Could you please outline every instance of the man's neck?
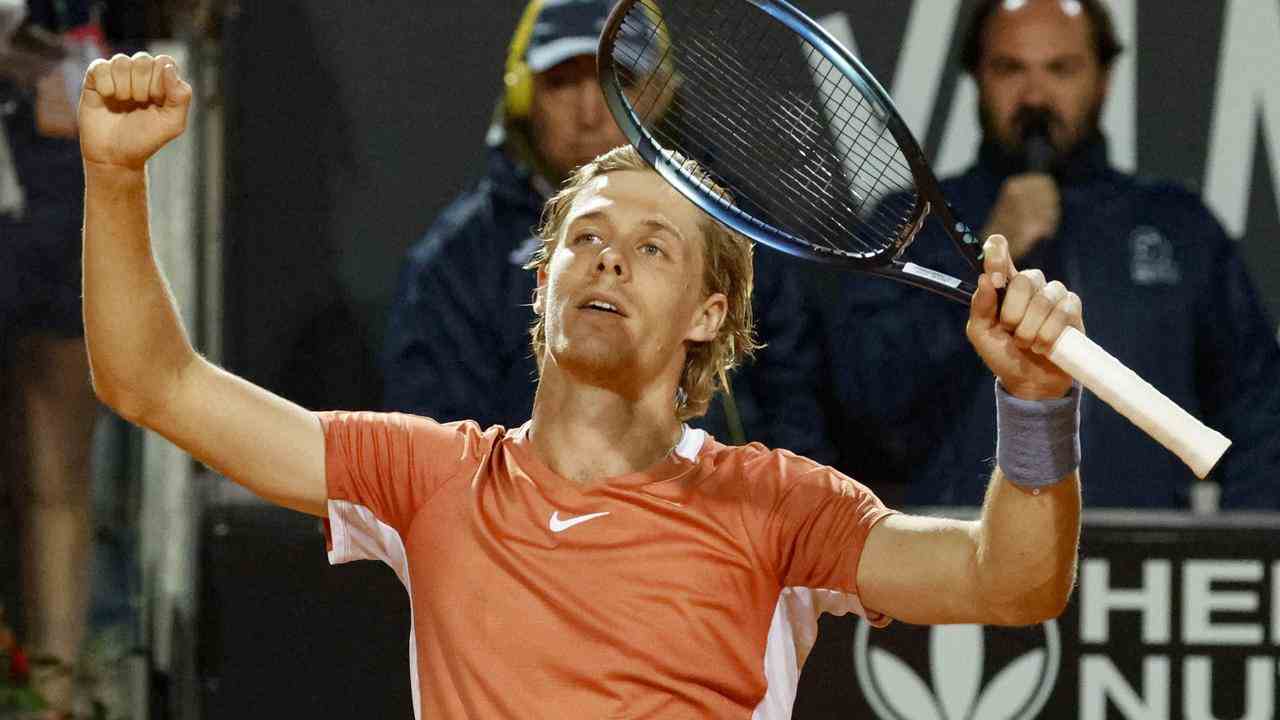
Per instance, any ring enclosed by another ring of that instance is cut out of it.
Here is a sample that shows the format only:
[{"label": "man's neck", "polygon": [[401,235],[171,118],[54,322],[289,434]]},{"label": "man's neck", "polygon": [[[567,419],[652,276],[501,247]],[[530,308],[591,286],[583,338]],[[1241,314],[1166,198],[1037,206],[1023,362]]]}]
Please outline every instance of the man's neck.
[{"label": "man's neck", "polygon": [[588,484],[644,470],[664,460],[679,440],[682,425],[673,410],[674,388],[654,387],[637,398],[628,397],[615,390],[581,382],[549,365],[539,383],[529,430],[529,440],[534,450],[546,465],[560,476],[579,483]]}]

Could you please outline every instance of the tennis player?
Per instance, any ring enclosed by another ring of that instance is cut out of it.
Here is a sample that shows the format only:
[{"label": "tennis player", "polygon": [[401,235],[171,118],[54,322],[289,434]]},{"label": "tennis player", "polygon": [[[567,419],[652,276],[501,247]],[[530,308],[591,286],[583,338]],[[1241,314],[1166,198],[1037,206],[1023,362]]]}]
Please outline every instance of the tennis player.
[{"label": "tennis player", "polygon": [[967,335],[998,380],[999,436],[990,487],[979,521],[911,517],[888,510],[868,489],[835,471],[783,450],[726,446],[682,423],[704,406],[723,370],[751,349],[751,244],[711,222],[624,147],[581,168],[547,207],[532,330],[541,370],[532,419],[515,429],[375,413],[312,413],[211,365],[192,350],[150,246],[145,162],[184,129],[192,92],[171,58],[141,54],[91,66],[80,106],[81,143],[86,166],[85,323],[96,391],[129,420],[160,432],[201,460],[270,501],[328,519],[330,561],[377,557],[395,569],[412,599],[411,665],[415,714],[433,718],[789,718],[799,673],[822,611],[859,613],[870,622],[1029,624],[1061,613],[1073,583],[1079,524],[1078,388],[1040,355],[1066,326],[1082,327],[1079,299],[1035,271],[1015,271],[1002,237],[991,237]]}]

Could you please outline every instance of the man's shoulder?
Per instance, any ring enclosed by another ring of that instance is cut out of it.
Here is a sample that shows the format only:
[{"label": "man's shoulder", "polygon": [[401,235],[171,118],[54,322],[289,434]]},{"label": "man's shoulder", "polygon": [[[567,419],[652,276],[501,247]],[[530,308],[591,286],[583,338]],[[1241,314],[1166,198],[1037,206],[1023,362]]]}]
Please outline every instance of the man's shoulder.
[{"label": "man's shoulder", "polygon": [[1115,170],[1108,176],[1109,184],[1114,186],[1121,192],[1129,193],[1141,199],[1157,201],[1197,210],[1207,209],[1199,193],[1186,183],[1172,178],[1144,173],[1128,173]]},{"label": "man's shoulder", "polygon": [[518,432],[521,428],[508,428],[499,424],[485,426],[473,419],[438,419],[416,415],[407,415],[425,427],[429,426],[434,428],[435,432],[457,438],[459,441],[489,447],[496,445]]},{"label": "man's shoulder", "polygon": [[825,484],[839,484],[842,479],[847,479],[836,469],[807,457],[782,448],[771,448],[759,442],[752,442],[741,445],[723,444],[707,434],[707,438],[697,460],[706,474],[728,474],[745,487],[764,485],[775,486],[800,481],[806,478],[820,480]]},{"label": "man's shoulder", "polygon": [[500,425],[484,427],[472,419],[440,420],[427,416],[400,412],[345,411],[324,411],[316,413],[327,436],[339,434],[363,438],[374,444],[405,442],[407,446],[430,450],[432,454],[437,454],[449,447],[448,454],[460,461],[476,460],[489,454],[492,449],[518,430],[510,430]]},{"label": "man's shoulder", "polygon": [[411,434],[430,434],[463,438],[492,438],[495,443],[511,431],[500,425],[484,427],[472,419],[440,419],[418,414],[394,411],[344,410],[322,410],[314,413],[326,428],[342,425],[362,427],[378,427],[395,428]]},{"label": "man's shoulder", "polygon": [[1187,184],[1171,178],[1142,174],[1128,174],[1116,172],[1112,174],[1111,182],[1102,191],[1108,198],[1126,203],[1132,208],[1131,212],[1142,224],[1178,230],[1177,237],[1187,242],[1200,242],[1217,237],[1225,238],[1225,234],[1215,215],[1197,191]]}]

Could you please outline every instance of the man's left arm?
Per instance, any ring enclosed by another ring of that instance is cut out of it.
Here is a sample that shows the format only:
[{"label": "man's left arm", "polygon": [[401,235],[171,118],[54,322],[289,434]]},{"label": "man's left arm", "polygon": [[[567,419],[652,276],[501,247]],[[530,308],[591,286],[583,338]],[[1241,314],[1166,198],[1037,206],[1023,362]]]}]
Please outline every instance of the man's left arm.
[{"label": "man's left arm", "polygon": [[[998,426],[997,460],[979,520],[971,522],[899,515],[886,518],[868,534],[857,569],[858,592],[863,606],[917,624],[966,623],[1017,625],[1035,623],[1062,613],[1074,582],[1080,523],[1078,416],[1079,391],[1069,376],[1043,357],[1067,326],[1083,330],[1079,298],[1058,283],[1046,283],[1042,273],[1035,270],[1016,272],[1003,237],[993,236],[986,244],[984,273],[973,301],[966,331],[970,341],[997,379]],[[997,296],[997,286],[1006,289],[1002,302]]]}]

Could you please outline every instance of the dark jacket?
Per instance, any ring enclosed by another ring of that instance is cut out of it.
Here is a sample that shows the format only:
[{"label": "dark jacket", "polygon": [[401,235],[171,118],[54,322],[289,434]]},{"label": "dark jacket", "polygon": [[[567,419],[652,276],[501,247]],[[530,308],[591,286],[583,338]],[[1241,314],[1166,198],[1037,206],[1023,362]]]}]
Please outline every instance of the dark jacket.
[{"label": "dark jacket", "polygon": [[[410,248],[393,303],[385,351],[386,407],[446,420],[471,418],[483,425],[516,426],[530,417],[538,373],[530,346],[531,305],[535,284],[535,274],[522,268],[538,244],[533,235],[544,201],[528,172],[516,164],[503,149],[490,151],[488,171],[475,187],[451,203],[419,242]],[[788,260],[768,251],[756,252],[756,310],[759,335],[767,344],[752,366],[739,369],[730,379],[747,438],[786,448],[827,463],[833,458],[815,391],[820,358],[815,340],[816,324],[809,322]],[[717,399],[706,417],[692,422],[727,442],[731,437],[721,403]]]},{"label": "dark jacket", "polygon": [[[1056,236],[1041,243],[1019,262],[1019,268],[1038,267],[1082,296],[1087,335],[1172,399],[1235,442],[1211,477],[1221,482],[1223,508],[1280,509],[1280,346],[1235,244],[1196,196],[1173,184],[1127,176],[1108,166],[1105,141],[1098,136],[1067,160],[1058,174],[1063,216]],[[980,505],[993,463],[996,434],[992,376],[964,337],[967,308],[929,293],[881,279],[850,276],[841,312],[832,314],[827,332],[835,345],[833,375],[847,420],[893,457],[884,471],[908,480],[907,503],[914,505]],[[1082,408],[1082,478],[1085,505],[1090,507],[1187,508],[1193,474],[1172,454],[1088,392]],[[974,168],[942,183],[946,198],[974,228],[984,227],[1005,178],[1022,170],[985,145]],[[973,276],[933,221],[906,253],[909,260],[963,277]]]}]

